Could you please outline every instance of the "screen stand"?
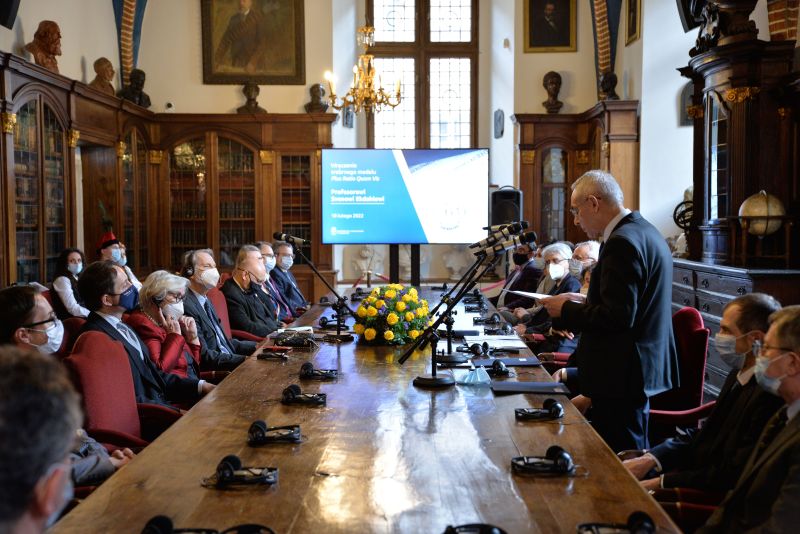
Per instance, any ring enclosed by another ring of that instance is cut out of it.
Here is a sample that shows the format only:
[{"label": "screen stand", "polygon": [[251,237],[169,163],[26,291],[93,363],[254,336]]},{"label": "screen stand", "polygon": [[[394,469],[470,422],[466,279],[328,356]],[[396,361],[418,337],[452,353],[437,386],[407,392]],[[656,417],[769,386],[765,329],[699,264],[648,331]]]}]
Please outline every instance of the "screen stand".
[{"label": "screen stand", "polygon": [[432,351],[431,360],[431,374],[418,376],[412,381],[413,385],[420,388],[433,389],[438,389],[450,387],[456,383],[451,373],[437,375],[437,345],[440,337],[433,331],[429,338],[429,342]]},{"label": "screen stand", "polygon": [[415,287],[420,287],[421,282],[420,269],[420,245],[416,244],[410,246],[411,277],[410,284]]},{"label": "screen stand", "polygon": [[389,263],[390,261],[389,273],[390,283],[399,283],[399,245],[395,244],[389,244]]}]

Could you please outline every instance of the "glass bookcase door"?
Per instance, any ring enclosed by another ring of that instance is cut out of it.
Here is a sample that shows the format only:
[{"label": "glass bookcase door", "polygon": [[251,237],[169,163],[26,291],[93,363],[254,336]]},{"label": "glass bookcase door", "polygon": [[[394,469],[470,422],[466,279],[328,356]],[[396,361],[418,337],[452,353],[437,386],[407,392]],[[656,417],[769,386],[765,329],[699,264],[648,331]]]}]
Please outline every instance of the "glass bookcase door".
[{"label": "glass bookcase door", "polygon": [[14,152],[16,228],[15,230],[16,244],[17,270],[16,281],[23,282],[39,280],[40,274],[40,215],[39,211],[40,201],[38,112],[36,100],[30,100],[17,111],[17,120],[14,132]]},{"label": "glass bookcase door", "polygon": [[708,187],[708,219],[713,220],[723,218],[729,215],[729,190],[730,192],[728,145],[728,117],[724,106],[717,95],[711,94],[708,99],[709,108],[707,165]]},{"label": "glass bookcase door", "polygon": [[125,148],[122,157],[122,224],[123,228],[122,235],[123,242],[126,246],[126,253],[128,265],[135,271],[140,270],[149,265],[147,222],[149,209],[148,190],[147,155],[147,148],[141,136],[133,129],[124,137],[124,144]]},{"label": "glass bookcase door", "polygon": [[138,262],[135,266],[139,269],[150,265],[148,230],[148,222],[150,201],[148,197],[149,191],[147,154],[148,148],[140,135],[135,134],[136,144],[135,159],[137,183],[136,193],[137,203],[136,211],[137,215],[136,226],[138,231],[136,235],[135,245],[138,256]]},{"label": "glass bookcase door", "polygon": [[183,254],[191,249],[208,248],[207,198],[206,146],[205,137],[191,139],[176,146],[170,155],[170,183],[171,263],[176,268],[181,265]]},{"label": "glass bookcase door", "polygon": [[66,248],[66,230],[65,165],[65,136],[64,131],[54,113],[48,106],[44,104],[43,162],[45,221],[44,220],[46,265],[44,277],[48,282],[54,280],[58,255]]},{"label": "glass bookcase door", "polygon": [[566,191],[567,164],[566,151],[560,148],[543,149],[542,165],[541,224],[541,241],[545,243],[556,240],[561,241],[565,239],[566,207]]},{"label": "glass bookcase door", "polygon": [[122,183],[121,191],[122,195],[122,240],[126,247],[126,255],[128,264],[132,269],[136,268],[136,262],[138,258],[137,242],[135,238],[135,215],[135,191],[136,183],[134,159],[134,136],[133,132],[129,132],[124,139],[124,150],[121,163],[122,171],[121,173]]},{"label": "glass bookcase door", "polygon": [[233,268],[238,250],[243,244],[252,244],[255,239],[255,157],[254,152],[238,142],[224,137],[219,137],[217,158],[219,211],[219,263],[221,267]]},{"label": "glass bookcase door", "polygon": [[[311,240],[311,157],[307,155],[282,155],[280,171],[282,232],[302,239]],[[306,245],[302,249],[302,253],[313,262],[311,246]],[[295,264],[304,264],[305,262],[300,255],[296,253]]]}]

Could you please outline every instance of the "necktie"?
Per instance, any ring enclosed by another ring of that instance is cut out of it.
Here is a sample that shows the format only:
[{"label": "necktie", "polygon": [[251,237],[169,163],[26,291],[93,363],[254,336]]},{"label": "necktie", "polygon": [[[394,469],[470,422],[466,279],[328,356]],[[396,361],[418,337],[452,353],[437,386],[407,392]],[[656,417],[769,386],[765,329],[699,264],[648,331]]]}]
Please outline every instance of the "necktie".
[{"label": "necktie", "polygon": [[291,318],[293,315],[289,306],[284,299],[280,292],[274,284],[271,278],[268,278],[268,289],[273,297],[277,302],[281,311],[280,310],[279,316],[281,312],[286,316]]},{"label": "necktie", "polygon": [[220,352],[227,354],[231,354],[232,352],[228,346],[228,342],[222,332],[215,315],[212,311],[207,299],[204,304],[204,308],[207,315],[213,326],[220,350]]},{"label": "necktie", "polygon": [[121,321],[116,324],[116,328],[131,345],[137,350],[139,356],[143,361],[143,354],[139,342],[138,337]]},{"label": "necktie", "polygon": [[761,435],[759,442],[756,448],[756,452],[754,458],[758,458],[770,445],[785,426],[788,420],[787,411],[787,406],[783,406],[768,422],[764,430]]}]

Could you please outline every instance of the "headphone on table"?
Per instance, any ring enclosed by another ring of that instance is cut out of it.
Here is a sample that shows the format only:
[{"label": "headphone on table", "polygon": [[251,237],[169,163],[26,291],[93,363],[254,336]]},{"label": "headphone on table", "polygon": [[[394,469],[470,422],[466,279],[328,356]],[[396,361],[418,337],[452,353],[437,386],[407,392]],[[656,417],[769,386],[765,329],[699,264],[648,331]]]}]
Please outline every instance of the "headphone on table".
[{"label": "headphone on table", "polygon": [[495,359],[490,367],[486,370],[489,375],[493,377],[504,376],[510,376],[510,371],[506,365],[500,359]]},{"label": "headphone on table", "polygon": [[625,532],[632,534],[654,534],[656,531],[655,523],[651,517],[646,513],[641,511],[635,511],[630,514],[625,524],[597,523],[586,523],[578,525],[577,530],[578,533],[599,533],[604,531]]},{"label": "headphone on table", "polygon": [[286,405],[291,405],[295,404],[313,406],[326,406],[327,396],[325,393],[308,394],[303,394],[300,386],[296,384],[293,384],[283,389],[281,402]]},{"label": "headphone on table", "polygon": [[300,366],[299,377],[302,379],[333,380],[338,377],[338,370],[334,369],[316,369],[311,361],[307,361]]},{"label": "headphone on table", "polygon": [[[180,528],[176,529],[172,521],[169,517],[162,515],[158,515],[151,518],[147,523],[140,534],[169,534],[184,533],[207,534],[220,534],[216,529],[194,528]],[[253,524],[242,524],[226,529],[221,534],[275,534],[271,528],[261,525]]]},{"label": "headphone on table", "polygon": [[455,526],[447,526],[443,534],[506,534],[506,531],[493,525],[481,523],[473,523],[471,524],[467,524]]},{"label": "headphone on table", "polygon": [[217,487],[222,487],[241,484],[247,485],[258,484],[266,484],[271,485],[276,483],[278,478],[278,469],[269,467],[242,467],[241,461],[239,457],[235,455],[227,455],[218,464],[216,470],[216,479],[214,485]]},{"label": "headphone on table", "polygon": [[562,404],[552,398],[546,398],[541,409],[533,408],[519,408],[515,409],[515,418],[520,421],[533,420],[554,420],[562,418],[564,415],[564,409]]},{"label": "headphone on table", "polygon": [[512,471],[517,474],[572,475],[575,471],[575,465],[571,456],[566,450],[559,446],[553,445],[548,448],[544,457],[538,456],[521,456],[512,458],[511,463]]},{"label": "headphone on table", "polygon": [[271,443],[297,443],[302,441],[301,431],[299,425],[292,425],[269,427],[264,420],[256,420],[251,425],[248,431],[248,445],[253,446],[261,445]]}]

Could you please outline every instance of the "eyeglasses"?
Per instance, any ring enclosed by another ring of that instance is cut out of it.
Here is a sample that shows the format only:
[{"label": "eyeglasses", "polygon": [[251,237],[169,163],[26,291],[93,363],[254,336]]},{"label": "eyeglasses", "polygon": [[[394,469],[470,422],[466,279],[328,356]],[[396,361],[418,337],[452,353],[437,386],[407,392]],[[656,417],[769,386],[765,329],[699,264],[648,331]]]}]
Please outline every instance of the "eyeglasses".
[{"label": "eyeglasses", "polygon": [[755,357],[765,356],[765,351],[772,350],[788,352],[794,352],[794,349],[787,347],[772,346],[763,344],[759,341],[756,341],[753,345],[753,353]]},{"label": "eyeglasses", "polygon": [[167,292],[167,295],[171,296],[175,301],[176,302],[181,302],[185,299],[185,294],[183,294],[172,292]]},{"label": "eyeglasses", "polygon": [[597,200],[601,200],[603,197],[600,196],[590,195],[583,199],[577,207],[570,207],[569,211],[573,217],[577,217],[579,213],[580,209],[589,199],[593,197]]},{"label": "eyeglasses", "polygon": [[558,264],[568,260],[562,259],[551,259],[549,260],[545,260],[545,264]]},{"label": "eyeglasses", "polygon": [[48,318],[44,320],[32,323],[20,325],[24,328],[30,328],[38,326],[52,322],[54,323],[57,321],[57,317],[55,313],[51,312]]},{"label": "eyeglasses", "polygon": [[275,258],[275,254],[262,254],[262,258],[267,259],[271,258]]}]

